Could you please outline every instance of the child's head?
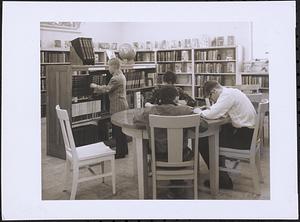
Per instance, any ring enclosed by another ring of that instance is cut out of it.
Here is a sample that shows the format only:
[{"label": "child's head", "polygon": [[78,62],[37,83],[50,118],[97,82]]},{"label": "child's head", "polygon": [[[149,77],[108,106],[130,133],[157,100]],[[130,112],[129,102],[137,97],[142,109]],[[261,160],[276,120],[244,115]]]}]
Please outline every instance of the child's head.
[{"label": "child's head", "polygon": [[176,105],[176,98],[178,97],[178,93],[177,89],[173,86],[164,86],[160,88],[159,93],[159,98],[160,104],[172,104]]},{"label": "child's head", "polygon": [[170,71],[167,71],[163,76],[163,83],[165,84],[169,84],[174,85],[176,82],[176,74]]}]

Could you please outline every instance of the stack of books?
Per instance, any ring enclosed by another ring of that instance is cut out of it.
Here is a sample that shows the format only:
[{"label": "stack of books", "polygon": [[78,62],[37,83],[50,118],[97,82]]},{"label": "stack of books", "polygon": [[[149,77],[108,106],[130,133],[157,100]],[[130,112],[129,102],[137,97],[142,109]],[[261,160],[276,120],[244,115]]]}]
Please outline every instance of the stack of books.
[{"label": "stack of books", "polygon": [[95,57],[93,45],[92,40],[91,38],[85,38],[79,37],[81,38],[77,38],[71,41],[71,43],[75,51],[82,61],[83,63],[83,65],[94,65],[95,63]]}]

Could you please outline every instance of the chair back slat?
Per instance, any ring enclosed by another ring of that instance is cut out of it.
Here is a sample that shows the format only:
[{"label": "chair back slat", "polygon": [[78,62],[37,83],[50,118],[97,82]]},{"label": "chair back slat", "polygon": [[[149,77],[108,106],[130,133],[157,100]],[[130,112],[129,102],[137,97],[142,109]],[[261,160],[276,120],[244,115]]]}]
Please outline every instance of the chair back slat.
[{"label": "chair back slat", "polygon": [[251,146],[250,150],[251,154],[251,155],[255,155],[255,154],[257,150],[260,146],[260,144],[263,140],[262,135],[263,137],[263,128],[264,120],[266,113],[268,110],[269,101],[267,100],[263,100],[258,106],[258,110],[255,127],[253,134]]},{"label": "chair back slat", "polygon": [[[193,115],[172,116],[149,115],[150,134],[151,142],[152,158],[155,163],[155,137],[154,128],[161,128],[167,130],[167,141],[168,159],[168,163],[170,163],[170,167],[174,165],[174,163],[179,163],[183,162],[183,145],[184,137],[183,128],[190,128],[195,130],[196,135],[194,136],[199,136],[200,114],[191,114]],[[193,146],[197,145],[193,150],[198,150],[198,142],[197,139]]]},{"label": "chair back slat", "polygon": [[60,123],[61,129],[63,135],[64,145],[65,143],[66,154],[70,154],[73,158],[75,160],[77,160],[78,159],[76,151],[76,148],[73,135],[72,130],[70,123],[68,114],[66,110],[60,109],[59,105],[57,105],[56,108],[57,115]]},{"label": "chair back slat", "polygon": [[183,158],[182,153],[183,155],[183,129],[167,129],[167,133],[168,143],[167,142],[168,150],[168,162],[172,163],[173,162],[182,162]]}]

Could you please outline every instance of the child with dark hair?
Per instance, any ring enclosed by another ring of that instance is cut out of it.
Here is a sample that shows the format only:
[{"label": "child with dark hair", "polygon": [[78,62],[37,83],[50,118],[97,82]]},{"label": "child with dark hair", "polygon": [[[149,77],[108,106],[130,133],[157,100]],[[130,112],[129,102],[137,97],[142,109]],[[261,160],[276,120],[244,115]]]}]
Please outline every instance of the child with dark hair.
[{"label": "child with dark hair", "polygon": [[[172,116],[187,115],[194,114],[191,108],[187,106],[178,106],[177,104],[178,96],[178,92],[174,86],[163,86],[159,91],[158,97],[160,101],[159,105],[147,108],[145,108],[143,112],[135,115],[133,120],[136,124],[149,126],[149,115],[151,114],[167,116]],[[161,160],[167,160],[167,134],[166,129],[155,129],[156,144],[157,150],[156,149],[157,158]],[[185,146],[184,153],[184,159],[187,158],[187,153],[191,153],[187,145],[187,138],[184,142]]]},{"label": "child with dark hair", "polygon": [[[179,87],[175,87],[178,92],[178,95],[179,97],[177,102],[186,105],[193,107],[196,105],[196,101],[189,96],[183,89]],[[146,101],[145,107],[150,107],[154,104],[160,104],[159,97],[159,91],[161,87],[162,86],[156,86],[152,92],[152,96]],[[163,86],[166,85],[174,86],[174,85],[176,82],[176,74],[170,71],[167,71],[163,76]]]},{"label": "child with dark hair", "polygon": [[[166,85],[161,87],[158,93],[159,105],[145,108],[143,112],[135,115],[133,120],[135,124],[140,125],[146,125],[149,131],[149,115],[152,114],[166,116],[172,116],[189,115],[194,113],[190,107],[183,105],[177,105],[177,101],[179,96],[176,88],[170,85]],[[167,133],[166,129],[162,129],[156,128],[154,132],[155,136],[156,158],[160,161],[167,161],[168,156],[167,149],[168,151],[167,144],[168,142],[167,137]],[[187,132],[185,129],[184,131],[183,160],[186,161],[193,159],[193,153],[189,147],[188,148]],[[172,188],[170,191],[169,196],[174,197],[180,195],[180,196],[184,195],[184,191]],[[200,127],[201,132],[207,130],[207,124],[204,120]],[[171,185],[179,185],[185,182],[181,180],[176,181],[171,181]],[[149,149],[149,144],[147,140],[144,140],[143,142]]]}]

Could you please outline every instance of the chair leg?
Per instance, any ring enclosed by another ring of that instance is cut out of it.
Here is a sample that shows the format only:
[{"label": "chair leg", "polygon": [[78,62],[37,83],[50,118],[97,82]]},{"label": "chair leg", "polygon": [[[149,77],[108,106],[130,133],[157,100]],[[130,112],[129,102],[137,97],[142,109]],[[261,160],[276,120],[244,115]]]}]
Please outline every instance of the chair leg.
[{"label": "chair leg", "polygon": [[67,159],[65,163],[65,170],[64,181],[65,179],[64,183],[64,187],[63,191],[67,191],[68,189],[69,176],[70,170],[70,163],[68,159]]},{"label": "chair leg", "polygon": [[79,169],[78,166],[73,166],[73,175],[72,188],[71,193],[70,200],[74,200],[76,195],[78,184],[79,173]]},{"label": "chair leg", "polygon": [[153,170],[152,173],[152,185],[153,195],[153,199],[157,199],[157,186],[156,175],[153,174]]},{"label": "chair leg", "polygon": [[[102,176],[104,173],[104,162],[101,162],[100,165],[100,169]],[[102,179],[102,183],[104,183],[104,176]]]},{"label": "chair leg", "polygon": [[256,155],[255,162],[257,170],[259,177],[260,182],[262,183],[264,182],[261,168],[260,158],[260,154],[259,151]]},{"label": "chair leg", "polygon": [[[197,174],[194,178],[194,199],[198,199],[198,177]],[[197,173],[198,175],[198,172]]]},{"label": "chair leg", "polygon": [[258,172],[256,167],[255,160],[251,159],[250,162],[251,171],[253,183],[254,185],[254,191],[256,194],[260,194],[260,185]]},{"label": "chair leg", "polygon": [[111,164],[112,178],[112,184],[113,194],[116,194],[116,179],[115,164],[115,160],[114,156],[111,160]]}]

